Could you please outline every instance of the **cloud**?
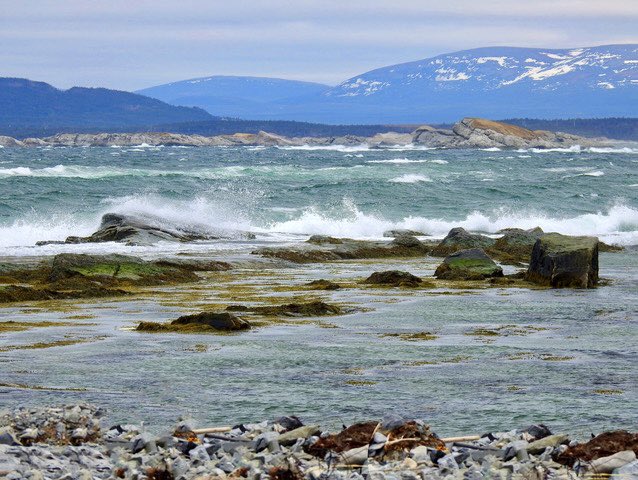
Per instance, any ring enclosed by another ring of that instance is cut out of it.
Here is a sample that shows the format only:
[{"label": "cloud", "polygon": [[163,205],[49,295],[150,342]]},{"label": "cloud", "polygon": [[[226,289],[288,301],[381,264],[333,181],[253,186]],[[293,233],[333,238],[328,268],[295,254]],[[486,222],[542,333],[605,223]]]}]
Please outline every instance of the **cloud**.
[{"label": "cloud", "polygon": [[22,0],[5,9],[0,20],[1,59],[4,75],[23,76],[48,81],[62,87],[84,85],[134,89],[164,82],[214,74],[244,74],[285,77],[334,83],[376,67],[413,60],[451,51],[490,45],[505,45],[556,48],[615,43],[638,42],[636,1],[540,0],[529,2],[494,0],[414,1],[344,0],[236,0],[232,2],[215,0],[150,1]]}]

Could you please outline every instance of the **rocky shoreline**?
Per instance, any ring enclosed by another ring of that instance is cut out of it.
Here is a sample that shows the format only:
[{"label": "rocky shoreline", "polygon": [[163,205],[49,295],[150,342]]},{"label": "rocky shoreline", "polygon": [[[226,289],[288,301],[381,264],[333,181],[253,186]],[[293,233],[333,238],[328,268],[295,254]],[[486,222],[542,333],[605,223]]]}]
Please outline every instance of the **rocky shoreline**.
[{"label": "rocky shoreline", "polygon": [[150,146],[190,146],[194,147],[215,146],[275,146],[279,147],[330,146],[355,146],[364,145],[375,148],[412,145],[431,148],[490,148],[509,149],[532,148],[546,149],[550,148],[589,147],[607,147],[613,145],[610,140],[603,138],[588,138],[560,132],[534,131],[505,123],[475,118],[464,118],[453,126],[450,130],[434,128],[426,125],[418,128],[412,133],[387,132],[368,137],[349,135],[338,137],[286,137],[262,131],[256,134],[238,133],[230,135],[205,136],[168,133],[117,133],[75,134],[65,133],[43,138],[28,138],[21,140],[0,135],[0,147],[58,147],[117,146],[126,147],[143,145]]},{"label": "rocky shoreline", "polygon": [[306,425],[295,415],[252,423],[204,428],[198,428],[183,418],[172,431],[159,436],[150,433],[144,425],[122,424],[110,425],[105,420],[106,411],[89,404],[45,407],[24,407],[0,414],[0,476],[8,480],[29,479],[102,479],[205,480],[233,478],[288,480],[370,479],[377,480],[459,479],[634,478],[638,475],[638,433],[623,431],[604,432],[585,442],[563,434],[555,434],[546,425],[538,424],[505,431],[441,438],[423,421],[389,414],[382,419],[352,424],[338,432],[331,432],[318,425]]}]

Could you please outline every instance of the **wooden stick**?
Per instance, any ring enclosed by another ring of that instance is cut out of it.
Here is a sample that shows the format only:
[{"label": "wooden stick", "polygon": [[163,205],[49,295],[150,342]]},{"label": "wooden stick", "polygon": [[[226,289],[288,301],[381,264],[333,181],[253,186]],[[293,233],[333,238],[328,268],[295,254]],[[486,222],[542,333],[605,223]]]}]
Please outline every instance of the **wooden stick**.
[{"label": "wooden stick", "polygon": [[214,433],[223,433],[228,432],[232,430],[232,427],[228,426],[223,426],[221,427],[214,427],[198,429],[193,430],[193,433],[197,435],[201,434]]},{"label": "wooden stick", "polygon": [[422,439],[420,438],[402,438],[396,440],[388,441],[385,443],[385,447],[402,442],[409,441],[418,441]]},{"label": "wooden stick", "polygon": [[477,435],[472,435],[468,436],[450,437],[439,439],[445,443],[450,443],[459,442],[472,441],[479,440],[481,437]]}]

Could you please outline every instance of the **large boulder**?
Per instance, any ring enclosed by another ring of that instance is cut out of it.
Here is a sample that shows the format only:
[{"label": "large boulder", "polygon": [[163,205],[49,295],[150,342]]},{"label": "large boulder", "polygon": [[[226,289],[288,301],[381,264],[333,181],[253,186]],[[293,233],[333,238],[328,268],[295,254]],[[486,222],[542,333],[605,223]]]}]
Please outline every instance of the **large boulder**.
[{"label": "large boulder", "polygon": [[[129,245],[147,245],[162,241],[184,242],[202,240],[213,240],[223,238],[250,238],[255,236],[246,232],[231,231],[212,229],[207,225],[201,224],[169,222],[165,219],[151,215],[129,215],[113,213],[103,215],[99,229],[88,237],[69,236],[64,243],[90,243],[113,242],[123,242]],[[42,245],[62,242],[49,242],[45,241],[36,243]]]},{"label": "large boulder", "polygon": [[434,274],[437,278],[445,280],[482,280],[486,278],[503,276],[503,270],[481,249],[469,249],[456,252],[446,257],[441,265],[438,266]]},{"label": "large boulder", "polygon": [[540,227],[526,230],[515,228],[511,228],[500,231],[503,235],[494,242],[493,246],[488,249],[489,253],[493,255],[501,261],[505,261],[509,263],[518,262],[528,262],[534,245],[536,242],[544,233]]},{"label": "large boulder", "polygon": [[479,248],[486,249],[491,247],[495,244],[495,240],[486,236],[478,234],[474,234],[467,232],[463,227],[458,227],[450,230],[447,236],[432,250],[431,255],[442,257],[446,256],[461,250]]},{"label": "large boulder", "polygon": [[536,241],[532,251],[529,268],[526,275],[526,279],[535,283],[556,288],[592,288],[598,283],[598,241],[597,237],[577,236],[567,236],[556,233],[550,233],[542,236]]}]

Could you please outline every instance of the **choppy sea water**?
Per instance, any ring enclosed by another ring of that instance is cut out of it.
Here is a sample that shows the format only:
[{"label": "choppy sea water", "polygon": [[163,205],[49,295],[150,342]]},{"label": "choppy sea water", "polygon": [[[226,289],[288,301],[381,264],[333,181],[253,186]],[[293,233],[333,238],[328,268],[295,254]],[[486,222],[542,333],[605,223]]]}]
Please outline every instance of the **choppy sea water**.
[{"label": "choppy sea water", "polygon": [[[638,253],[631,249],[619,254],[601,254],[601,273],[611,284],[589,291],[539,291],[496,289],[428,295],[396,290],[377,292],[350,289],[325,294],[327,299],[371,307],[371,311],[327,319],[340,328],[326,329],[314,324],[265,328],[237,336],[149,335],[124,330],[141,320],[170,320],[185,310],[150,296],[135,300],[86,302],[77,312],[20,306],[0,309],[0,320],[66,320],[75,313],[92,315],[91,326],[32,330],[0,337],[0,347],[70,338],[104,338],[93,342],[65,347],[0,352],[0,383],[43,387],[39,390],[0,386],[0,406],[87,400],[107,406],[114,421],[145,421],[150,425],[169,425],[180,413],[192,414],[200,425],[257,420],[283,414],[299,414],[306,420],[337,425],[394,412],[424,418],[440,433],[463,434],[509,428],[537,421],[584,435],[609,428],[630,428],[638,423]],[[379,238],[388,228],[410,228],[441,237],[454,225],[492,233],[504,227],[540,227],[569,234],[596,234],[609,243],[638,244],[638,153],[630,150],[576,151],[452,151],[401,149],[141,148],[0,149],[0,256],[48,255],[63,251],[114,251],[145,255],[165,255],[180,251],[221,256],[248,252],[256,243],[301,241],[314,232],[358,238]],[[188,245],[161,244],[154,247],[127,247],[113,244],[33,247],[35,241],[93,232],[105,212],[152,213],[170,222],[206,224],[211,228],[250,230],[259,233],[255,241],[222,241]],[[382,268],[401,268],[420,275],[432,275],[437,260],[304,266],[263,280],[265,293],[276,283],[302,283],[315,278],[359,278]],[[527,333],[488,338],[466,335],[476,328],[496,328],[511,325],[527,328]],[[430,331],[439,336],[435,341],[409,342],[382,334]],[[196,344],[207,344],[207,352],[193,351]],[[211,299],[219,285],[211,281]]]}]

